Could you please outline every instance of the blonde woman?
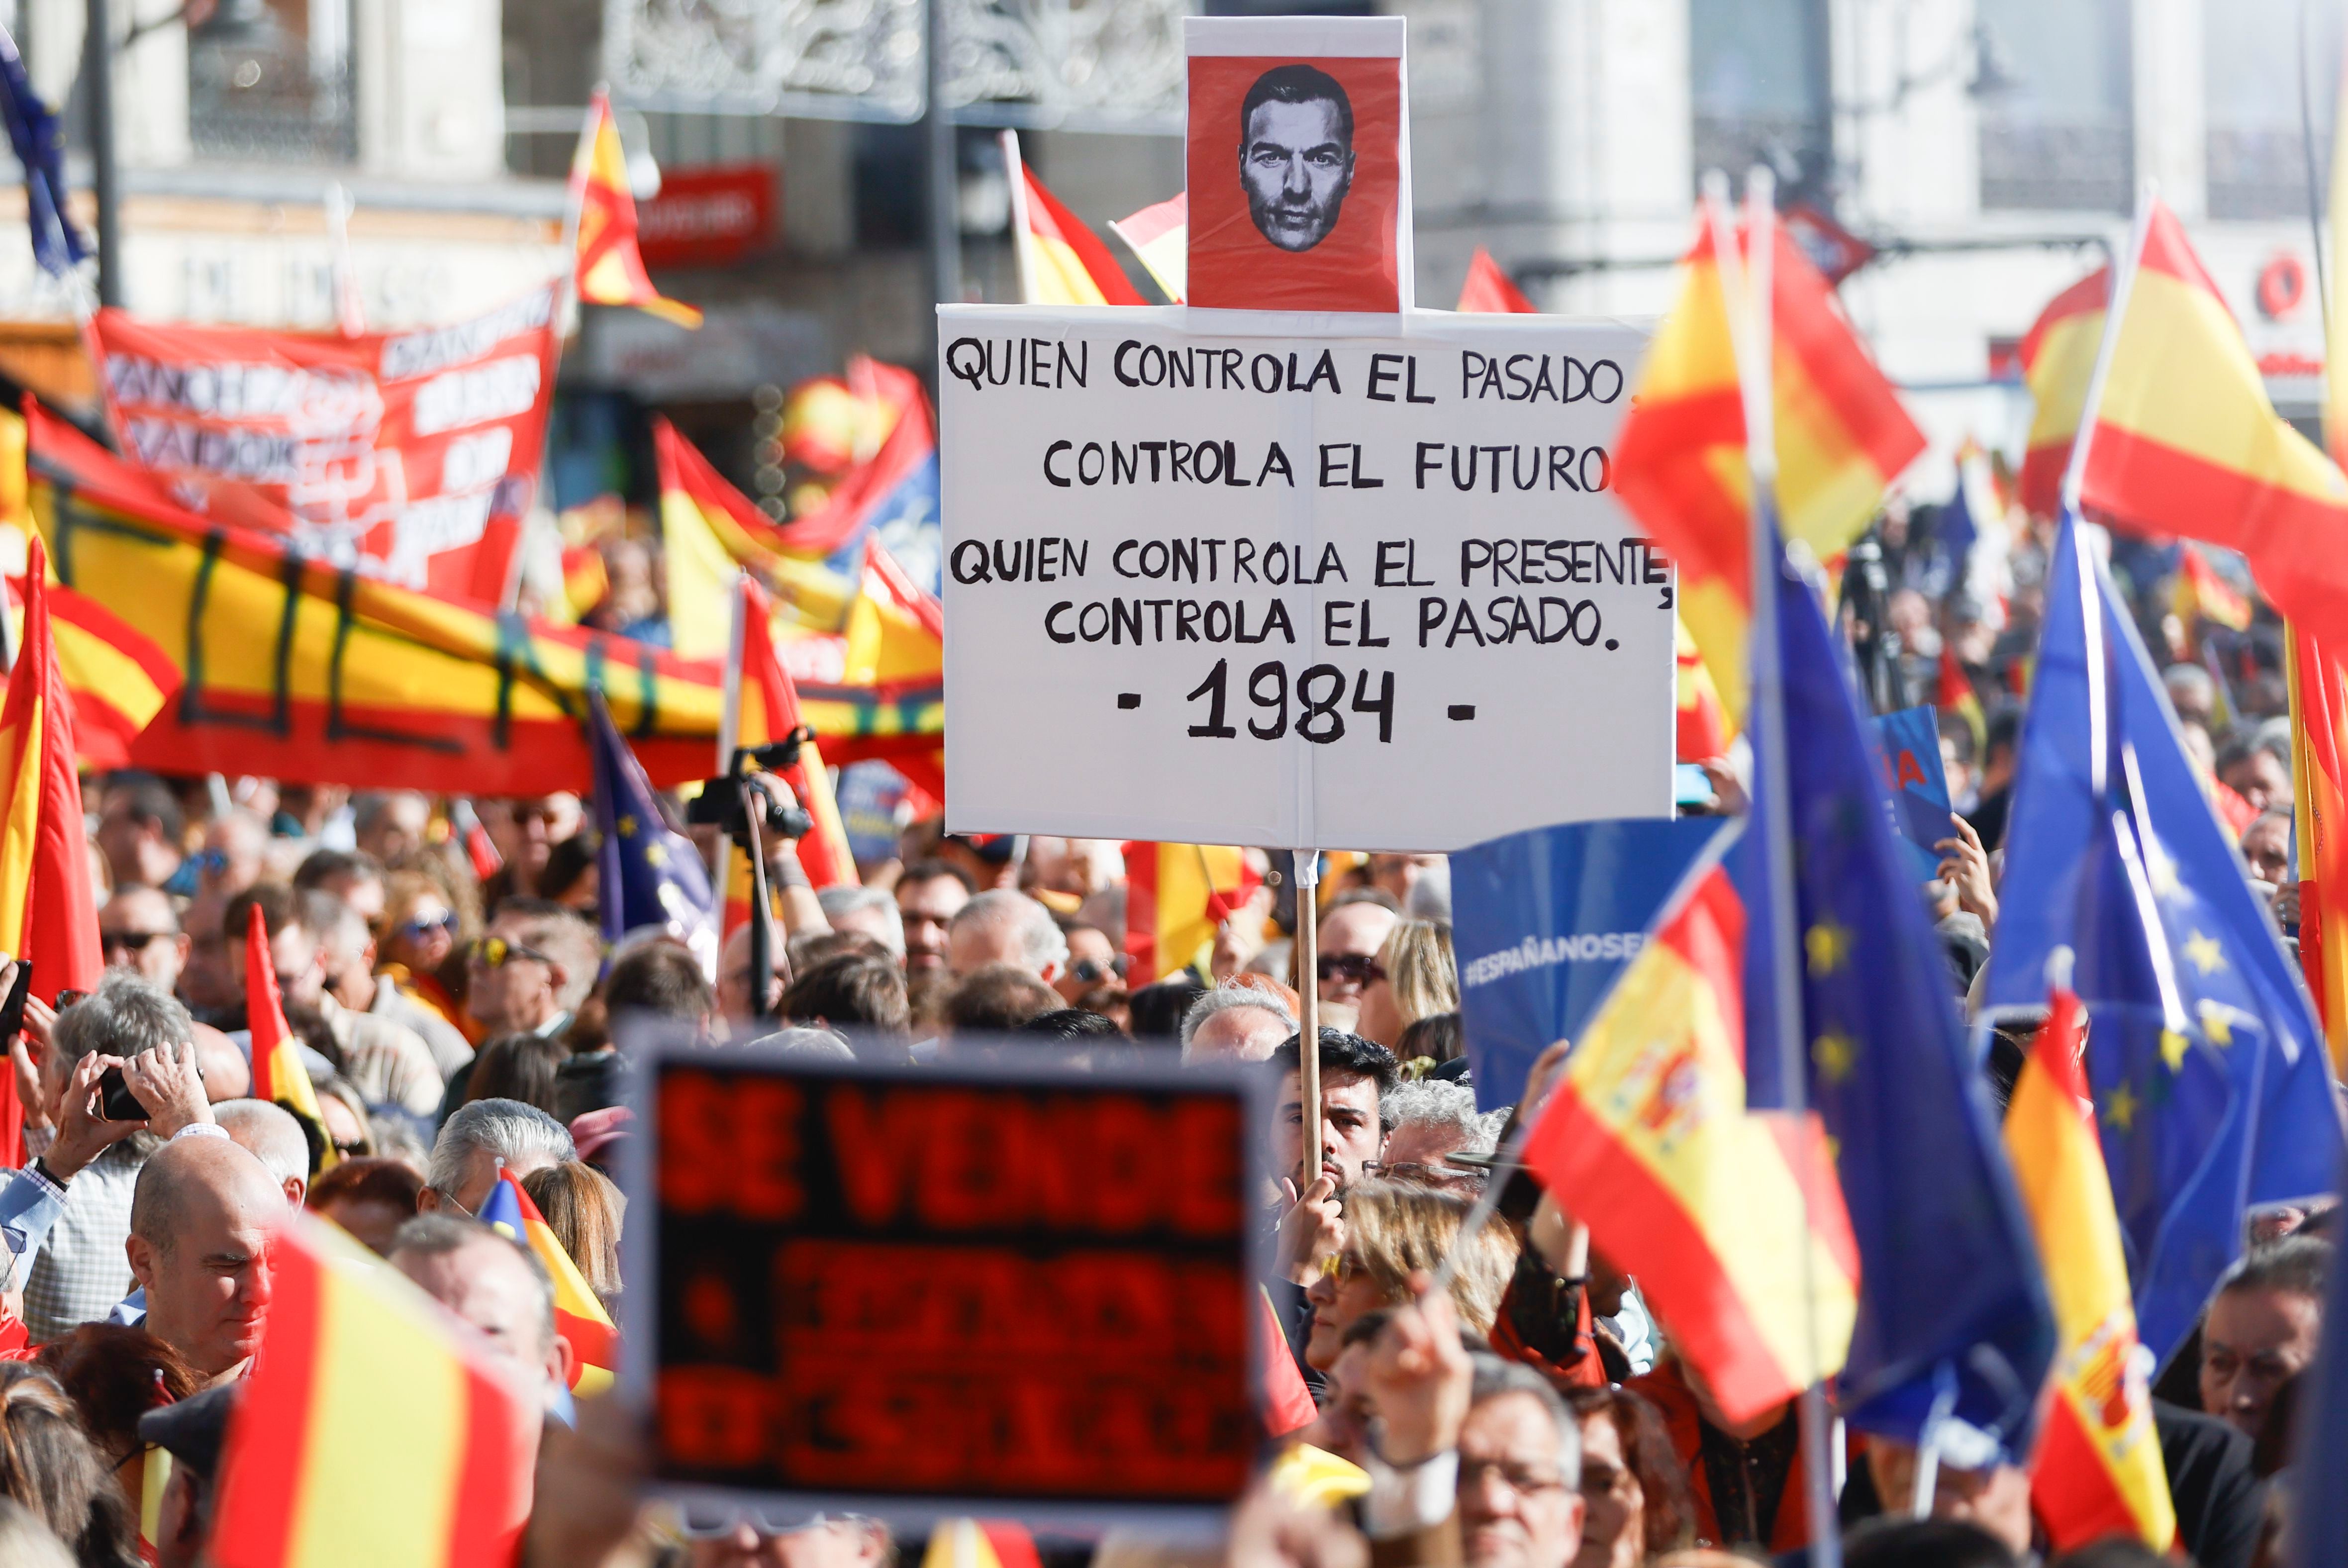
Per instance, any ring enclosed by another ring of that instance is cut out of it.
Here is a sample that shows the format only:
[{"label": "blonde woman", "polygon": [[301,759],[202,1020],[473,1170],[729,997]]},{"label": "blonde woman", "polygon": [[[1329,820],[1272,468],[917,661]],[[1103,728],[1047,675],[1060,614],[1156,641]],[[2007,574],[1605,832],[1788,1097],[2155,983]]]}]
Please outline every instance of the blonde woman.
[{"label": "blonde woman", "polygon": [[1394,925],[1378,954],[1361,995],[1356,1032],[1393,1050],[1400,1042],[1405,1030],[1422,1019],[1458,1010],[1458,985],[1449,922],[1437,919],[1403,919]]},{"label": "blonde woman", "polygon": [[[1315,1310],[1304,1359],[1317,1370],[1326,1371],[1338,1359],[1345,1329],[1366,1313],[1400,1305],[1410,1298],[1409,1280],[1414,1272],[1434,1273],[1451,1250],[1472,1203],[1457,1195],[1408,1183],[1364,1181],[1348,1187],[1344,1194],[1345,1243],[1332,1269],[1314,1281],[1306,1295]],[[1509,1226],[1494,1222],[1478,1233],[1460,1260],[1448,1290],[1463,1329],[1488,1336],[1514,1271],[1519,1245]]]}]

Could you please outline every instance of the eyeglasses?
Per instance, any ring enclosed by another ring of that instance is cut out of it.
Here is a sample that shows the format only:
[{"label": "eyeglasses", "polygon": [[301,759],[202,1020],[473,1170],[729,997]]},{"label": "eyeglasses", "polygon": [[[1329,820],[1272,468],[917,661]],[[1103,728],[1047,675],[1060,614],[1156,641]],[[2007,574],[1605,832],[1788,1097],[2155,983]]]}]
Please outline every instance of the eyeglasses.
[{"label": "eyeglasses", "polygon": [[1375,958],[1367,954],[1323,954],[1318,955],[1315,972],[1323,983],[1342,979],[1363,987],[1386,978],[1385,973]]},{"label": "eyeglasses", "polygon": [[101,950],[108,952],[119,950],[133,954],[142,954],[154,942],[170,940],[179,934],[157,932],[101,932]]},{"label": "eyeglasses", "polygon": [[395,934],[410,941],[419,941],[430,934],[453,929],[458,924],[458,916],[454,912],[445,911],[437,917],[430,919],[414,918],[402,922],[395,929]]},{"label": "eyeglasses", "polygon": [[1454,1186],[1482,1186],[1484,1171],[1416,1161],[1393,1162],[1365,1161],[1362,1167],[1363,1174],[1366,1177],[1438,1187]]},{"label": "eyeglasses", "polygon": [[871,1516],[850,1512],[819,1512],[810,1516],[769,1513],[758,1508],[734,1509],[690,1504],[679,1508],[677,1529],[687,1539],[714,1539],[728,1536],[746,1522],[762,1538],[787,1536],[839,1525],[872,1530],[878,1523]]},{"label": "eyeglasses", "polygon": [[494,936],[482,938],[474,944],[471,954],[471,961],[489,968],[499,968],[518,959],[538,962],[552,965],[556,961],[548,954],[520,944]]},{"label": "eyeglasses", "polygon": [[1458,1465],[1458,1488],[1463,1492],[1488,1476],[1520,1497],[1529,1498],[1564,1490],[1564,1482],[1557,1476],[1518,1462],[1498,1460],[1473,1459],[1462,1454]]},{"label": "eyeglasses", "polygon": [[1122,979],[1129,971],[1129,955],[1120,954],[1105,965],[1094,959],[1077,959],[1071,966],[1071,972],[1078,981],[1086,984],[1096,983],[1111,975]]}]

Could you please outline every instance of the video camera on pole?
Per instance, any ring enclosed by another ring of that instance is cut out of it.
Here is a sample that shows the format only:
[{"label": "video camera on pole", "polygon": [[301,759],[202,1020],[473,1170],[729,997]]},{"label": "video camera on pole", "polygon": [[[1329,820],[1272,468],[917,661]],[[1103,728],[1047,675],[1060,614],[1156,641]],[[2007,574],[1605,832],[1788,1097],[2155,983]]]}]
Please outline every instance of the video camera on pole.
[{"label": "video camera on pole", "polygon": [[[813,818],[780,778],[782,771],[797,764],[803,746],[814,734],[804,725],[762,746],[734,748],[726,774],[705,780],[700,791],[686,803],[687,824],[719,828],[748,860],[752,882],[748,987],[753,1016],[772,1016],[770,992],[775,959],[770,923],[771,907],[763,843],[768,836],[794,841],[815,831]],[[784,961],[786,985],[789,980],[787,956]]]}]

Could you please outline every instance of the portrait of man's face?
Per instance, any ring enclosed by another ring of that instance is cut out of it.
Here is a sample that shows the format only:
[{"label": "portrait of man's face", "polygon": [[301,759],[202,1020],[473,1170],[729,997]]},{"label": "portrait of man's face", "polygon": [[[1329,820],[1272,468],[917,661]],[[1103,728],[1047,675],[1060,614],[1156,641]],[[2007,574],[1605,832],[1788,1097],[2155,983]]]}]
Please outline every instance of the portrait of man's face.
[{"label": "portrait of man's face", "polygon": [[1325,239],[1335,227],[1354,171],[1353,108],[1342,86],[1332,77],[1308,65],[1291,64],[1265,72],[1248,92],[1241,111],[1240,172],[1253,224],[1269,242],[1290,253],[1309,251]]}]

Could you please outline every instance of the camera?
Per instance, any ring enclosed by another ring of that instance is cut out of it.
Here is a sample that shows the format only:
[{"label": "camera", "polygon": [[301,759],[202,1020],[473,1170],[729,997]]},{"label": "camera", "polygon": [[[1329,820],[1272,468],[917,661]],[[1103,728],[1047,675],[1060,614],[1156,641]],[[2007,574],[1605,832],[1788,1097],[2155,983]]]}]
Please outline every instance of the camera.
[{"label": "camera", "polygon": [[772,775],[797,763],[804,742],[812,738],[812,731],[801,726],[778,739],[758,747],[736,747],[727,774],[705,780],[701,791],[686,803],[685,817],[688,824],[717,827],[747,852],[750,845],[752,800],[760,807],[759,831],[763,838],[800,839],[814,832],[813,818],[784,789],[781,799],[757,782],[751,767]]}]

